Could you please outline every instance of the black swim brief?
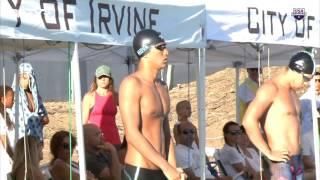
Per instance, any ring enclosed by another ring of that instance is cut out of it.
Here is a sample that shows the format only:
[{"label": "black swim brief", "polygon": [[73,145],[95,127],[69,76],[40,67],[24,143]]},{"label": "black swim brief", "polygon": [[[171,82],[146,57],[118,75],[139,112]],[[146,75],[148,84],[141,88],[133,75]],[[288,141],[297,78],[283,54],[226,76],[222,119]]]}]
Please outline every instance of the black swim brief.
[{"label": "black swim brief", "polygon": [[124,180],[167,180],[167,179],[162,171],[163,170],[156,170],[143,168],[125,164],[121,174],[121,179]]}]

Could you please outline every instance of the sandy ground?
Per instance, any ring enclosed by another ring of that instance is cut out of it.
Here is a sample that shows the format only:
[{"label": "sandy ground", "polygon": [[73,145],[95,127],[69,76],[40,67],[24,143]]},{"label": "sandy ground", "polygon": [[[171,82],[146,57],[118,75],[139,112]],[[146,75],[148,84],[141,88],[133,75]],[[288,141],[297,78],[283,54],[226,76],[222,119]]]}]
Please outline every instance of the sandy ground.
[{"label": "sandy ground", "polygon": [[[222,126],[228,121],[235,120],[235,113],[236,105],[235,100],[236,96],[235,85],[235,70],[230,68],[229,68],[206,77],[206,92],[204,95],[206,99],[206,146],[211,147],[220,148],[224,143],[222,136]],[[75,136],[76,134],[74,110],[73,104],[66,102],[44,102],[49,114],[50,123],[45,128],[45,144],[43,152],[44,154],[44,158],[41,163],[47,163],[51,159],[49,147],[50,138],[56,131],[63,130],[70,130]],[[170,120],[170,126],[172,127],[176,120],[175,106],[178,101],[189,99],[192,105],[192,112],[191,121],[198,127],[197,101],[196,82],[192,82],[188,84],[180,84],[170,90],[171,106],[171,111],[169,116]],[[116,118],[118,127],[121,135],[123,134],[123,128],[119,113]],[[241,70],[240,79],[244,79],[246,75],[245,70]],[[272,69],[272,74],[279,70],[276,69]],[[76,151],[74,159],[77,160],[77,153]]]}]

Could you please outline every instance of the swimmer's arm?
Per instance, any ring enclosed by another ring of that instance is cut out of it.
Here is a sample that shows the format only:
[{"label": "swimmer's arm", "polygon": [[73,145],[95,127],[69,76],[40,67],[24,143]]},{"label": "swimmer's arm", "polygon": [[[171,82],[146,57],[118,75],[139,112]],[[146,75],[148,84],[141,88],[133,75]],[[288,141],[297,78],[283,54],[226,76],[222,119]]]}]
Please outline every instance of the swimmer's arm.
[{"label": "swimmer's arm", "polygon": [[168,161],[171,166],[176,167],[176,163],[175,150],[173,140],[170,133],[170,129],[168,117],[167,116],[164,120],[164,128],[166,140],[166,146],[169,142],[168,157]]},{"label": "swimmer's arm", "polygon": [[243,125],[245,128],[250,139],[255,146],[263,153],[267,156],[271,155],[271,151],[269,147],[263,137],[260,131],[260,121],[265,113],[273,102],[273,97],[276,95],[277,91],[277,87],[276,87],[272,84],[265,84],[267,85],[262,85],[257,92],[256,96],[250,104],[245,113],[243,120]]},{"label": "swimmer's arm", "polygon": [[154,149],[154,148],[142,134],[139,129],[140,121],[140,104],[141,96],[142,92],[140,92],[140,82],[133,77],[129,76],[123,80],[120,86],[119,97],[119,104],[121,117],[124,126],[126,139],[128,143],[134,147],[141,155],[153,163],[157,165],[163,170],[170,169],[170,164],[166,160],[166,159],[162,157],[160,153]]}]

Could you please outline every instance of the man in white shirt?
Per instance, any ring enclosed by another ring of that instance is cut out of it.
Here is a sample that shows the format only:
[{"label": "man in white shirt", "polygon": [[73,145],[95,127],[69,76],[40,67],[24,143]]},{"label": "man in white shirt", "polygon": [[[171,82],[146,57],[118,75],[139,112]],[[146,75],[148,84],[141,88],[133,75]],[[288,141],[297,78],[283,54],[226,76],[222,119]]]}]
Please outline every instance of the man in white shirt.
[{"label": "man in white shirt", "polygon": [[[194,126],[191,122],[186,121],[179,123],[177,126],[177,138],[179,138],[178,143],[175,148],[176,158],[176,162],[178,167],[181,167],[190,179],[200,179],[201,175],[200,168],[200,153],[198,148],[196,144],[194,143],[196,130],[195,130]],[[206,179],[215,179],[215,177],[211,175],[211,174],[207,168],[205,169]]]}]

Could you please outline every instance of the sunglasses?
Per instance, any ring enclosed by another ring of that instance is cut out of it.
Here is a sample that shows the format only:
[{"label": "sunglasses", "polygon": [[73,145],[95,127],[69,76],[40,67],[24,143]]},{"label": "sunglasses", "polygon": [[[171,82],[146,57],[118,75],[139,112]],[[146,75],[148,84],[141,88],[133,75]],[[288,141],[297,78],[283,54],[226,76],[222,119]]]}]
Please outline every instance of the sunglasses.
[{"label": "sunglasses", "polygon": [[303,73],[302,72],[303,80],[304,82],[308,82],[312,80],[313,76],[307,76]]},{"label": "sunglasses", "polygon": [[192,135],[196,132],[194,130],[190,129],[188,130],[184,130],[181,132],[185,135],[192,134]]},{"label": "sunglasses", "polygon": [[240,135],[242,135],[243,131],[241,130],[236,130],[234,131],[230,131],[227,133],[233,136]]},{"label": "sunglasses", "polygon": [[153,46],[160,51],[162,51],[167,48],[166,45],[167,44],[161,44]]},{"label": "sunglasses", "polygon": [[320,79],[315,79],[315,82],[320,82]]}]

